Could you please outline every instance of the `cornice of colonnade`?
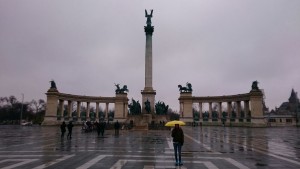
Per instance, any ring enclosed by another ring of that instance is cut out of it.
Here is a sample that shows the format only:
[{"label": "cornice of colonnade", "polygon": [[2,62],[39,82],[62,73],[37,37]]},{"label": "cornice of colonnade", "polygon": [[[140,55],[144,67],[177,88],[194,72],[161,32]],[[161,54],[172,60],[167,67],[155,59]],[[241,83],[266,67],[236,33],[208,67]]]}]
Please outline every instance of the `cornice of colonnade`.
[{"label": "cornice of colonnade", "polygon": [[[85,102],[91,102],[108,103],[115,103],[116,99],[116,97],[109,97],[95,96],[91,96],[77,95],[71,94],[61,93],[57,91],[49,91],[45,94],[48,96],[48,95],[55,96],[59,99],[58,100],[74,101]],[[126,96],[124,99],[127,100],[128,100]],[[119,98],[118,99],[119,101]]]},{"label": "cornice of colonnade", "polygon": [[214,96],[201,96],[203,97],[193,96],[189,97],[185,96],[180,96],[179,100],[183,101],[184,100],[192,100],[192,102],[196,103],[203,102],[201,103],[210,102],[231,102],[244,101],[248,101],[250,100],[251,92],[250,93],[240,94],[232,95]]}]

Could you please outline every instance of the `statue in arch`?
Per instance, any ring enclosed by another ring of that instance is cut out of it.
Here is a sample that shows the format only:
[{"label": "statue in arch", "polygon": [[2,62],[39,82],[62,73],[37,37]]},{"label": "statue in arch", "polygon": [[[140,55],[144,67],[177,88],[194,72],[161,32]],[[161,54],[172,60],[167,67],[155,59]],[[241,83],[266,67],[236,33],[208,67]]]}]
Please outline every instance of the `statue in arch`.
[{"label": "statue in arch", "polygon": [[53,89],[57,89],[56,84],[54,80],[51,80],[50,83],[51,83],[51,87],[49,88]]},{"label": "statue in arch", "polygon": [[148,113],[152,112],[151,111],[151,108],[149,100],[147,99],[148,100],[144,103],[145,105],[145,109],[147,112]]},{"label": "statue in arch", "polygon": [[152,24],[151,19],[153,15],[153,11],[152,9],[150,14],[149,15],[146,9],[145,10],[145,16],[147,19],[146,24],[148,25],[146,26],[151,26],[151,22]]}]

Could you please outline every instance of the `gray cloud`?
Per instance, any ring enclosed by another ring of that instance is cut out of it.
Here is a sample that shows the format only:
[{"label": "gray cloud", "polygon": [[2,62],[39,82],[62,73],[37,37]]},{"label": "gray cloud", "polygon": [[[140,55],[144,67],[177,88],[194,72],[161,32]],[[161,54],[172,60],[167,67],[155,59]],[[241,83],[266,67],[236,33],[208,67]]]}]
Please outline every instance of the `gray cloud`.
[{"label": "gray cloud", "polygon": [[179,109],[178,101],[179,93],[176,85],[191,82],[194,89],[193,95],[206,96],[245,93],[250,91],[252,81],[259,80],[259,86],[265,90],[267,106],[272,108],[287,100],[292,88],[299,92],[300,88],[299,66],[300,42],[300,2],[296,0],[276,0],[254,1],[250,0],[242,1],[237,0],[223,1],[191,1],[185,2],[177,0],[153,1],[64,1],[52,0],[40,1],[36,0],[26,1],[1,0],[0,5],[0,77],[1,83],[0,92],[1,96],[14,95],[21,99],[21,93],[25,93],[25,100],[37,99],[41,98],[46,99],[45,93],[49,87],[49,81],[54,78],[60,91],[66,93],[101,96],[114,96],[114,83],[127,84],[130,90],[129,97],[141,100],[140,92],[144,87],[144,75],[145,35],[142,28],[145,24],[144,9],[154,9],[153,24],[155,28],[153,36],[153,86],[157,91],[156,100],[166,101],[175,111]]}]

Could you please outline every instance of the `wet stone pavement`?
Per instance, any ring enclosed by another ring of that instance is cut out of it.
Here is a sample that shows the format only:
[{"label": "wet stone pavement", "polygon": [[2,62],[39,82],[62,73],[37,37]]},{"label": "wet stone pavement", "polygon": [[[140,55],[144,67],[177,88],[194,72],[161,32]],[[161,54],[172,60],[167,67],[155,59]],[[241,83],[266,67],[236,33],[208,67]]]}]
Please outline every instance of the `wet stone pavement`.
[{"label": "wet stone pavement", "polygon": [[239,168],[243,169],[262,168],[282,169],[289,168],[300,169],[300,128],[293,127],[283,128],[240,128],[218,127],[183,127],[185,135],[185,142],[182,150],[183,166],[179,167],[175,166],[172,143],[170,135],[170,131],[162,130],[139,131],[121,130],[119,136],[115,136],[113,130],[105,131],[104,137],[98,137],[96,132],[88,133],[82,132],[80,126],[73,128],[73,136],[71,140],[66,138],[61,139],[60,135],[60,131],[58,127],[48,127],[34,126],[30,127],[22,126],[0,126],[0,168],[5,169],[41,169],[45,168],[54,169],[83,169],[87,168],[94,169],[147,169],[162,168],[167,169],[171,168],[194,169],[220,169],[224,168],[235,169]]}]

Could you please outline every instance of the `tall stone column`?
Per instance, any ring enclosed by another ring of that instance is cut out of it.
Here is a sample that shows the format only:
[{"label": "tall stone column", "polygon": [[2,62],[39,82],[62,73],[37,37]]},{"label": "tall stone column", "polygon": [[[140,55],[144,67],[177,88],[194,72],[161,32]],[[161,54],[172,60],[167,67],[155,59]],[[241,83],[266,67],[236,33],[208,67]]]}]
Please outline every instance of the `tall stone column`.
[{"label": "tall stone column", "polygon": [[145,85],[144,90],[141,91],[142,97],[142,104],[141,102],[142,109],[142,113],[148,113],[145,108],[145,102],[149,101],[150,103],[150,112],[153,113],[154,113],[155,109],[154,110],[155,100],[156,91],[154,89],[153,91],[152,80],[153,79],[152,72],[152,35],[154,31],[154,26],[151,25],[151,21],[153,10],[151,10],[151,14],[149,16],[146,10],[147,23],[146,21],[147,25],[148,26],[144,26],[144,30],[146,35],[146,41],[145,60]]}]

